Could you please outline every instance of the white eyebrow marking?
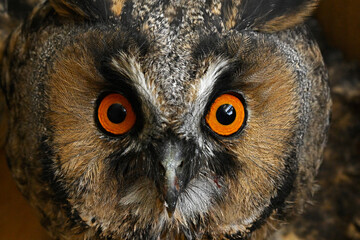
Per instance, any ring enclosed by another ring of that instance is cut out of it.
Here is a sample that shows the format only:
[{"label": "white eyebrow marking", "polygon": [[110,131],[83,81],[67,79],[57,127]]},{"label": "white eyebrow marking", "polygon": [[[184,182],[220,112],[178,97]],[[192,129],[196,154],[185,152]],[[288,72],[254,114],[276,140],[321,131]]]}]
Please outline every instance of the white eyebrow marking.
[{"label": "white eyebrow marking", "polygon": [[130,56],[124,53],[125,52],[120,52],[117,57],[112,59],[111,64],[117,71],[125,76],[130,79],[133,85],[138,91],[141,95],[145,97],[149,101],[150,101],[153,106],[159,106],[157,99],[158,99],[158,95],[153,82],[147,79],[146,78],[142,70],[140,64],[136,60],[135,56]]},{"label": "white eyebrow marking", "polygon": [[[185,138],[194,134],[192,133],[198,133],[201,122],[202,117],[206,110],[207,104],[210,99],[211,94],[214,92],[214,88],[216,81],[223,72],[229,68],[229,60],[219,57],[213,60],[202,77],[198,80],[198,84],[193,84],[192,87],[194,88],[192,100],[187,103],[188,110],[184,118],[182,127],[178,129],[178,133],[181,133]],[[208,147],[202,142],[204,141],[202,136],[198,134],[198,143],[201,148]],[[214,155],[210,148],[205,151],[212,155]]]},{"label": "white eyebrow marking", "polygon": [[223,72],[227,69],[228,69],[228,65],[229,61],[226,59],[218,58],[213,62],[211,63],[206,72],[201,78],[198,87],[197,95],[198,99],[199,100],[196,100],[201,102],[209,98],[210,94],[213,92],[215,83],[217,79],[221,74]]}]

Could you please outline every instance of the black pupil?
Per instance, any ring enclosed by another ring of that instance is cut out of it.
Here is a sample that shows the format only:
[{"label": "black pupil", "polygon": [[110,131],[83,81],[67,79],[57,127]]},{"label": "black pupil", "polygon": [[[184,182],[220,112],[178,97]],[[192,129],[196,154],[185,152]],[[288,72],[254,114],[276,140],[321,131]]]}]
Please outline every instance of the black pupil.
[{"label": "black pupil", "polygon": [[222,104],[218,109],[216,113],[216,117],[219,123],[220,123],[223,125],[228,125],[234,122],[234,121],[236,117],[236,112],[233,106],[229,104]]},{"label": "black pupil", "polygon": [[107,114],[108,119],[113,123],[117,124],[122,122],[125,120],[127,112],[123,105],[122,105],[118,103],[114,103],[116,104],[112,104],[108,109]]}]

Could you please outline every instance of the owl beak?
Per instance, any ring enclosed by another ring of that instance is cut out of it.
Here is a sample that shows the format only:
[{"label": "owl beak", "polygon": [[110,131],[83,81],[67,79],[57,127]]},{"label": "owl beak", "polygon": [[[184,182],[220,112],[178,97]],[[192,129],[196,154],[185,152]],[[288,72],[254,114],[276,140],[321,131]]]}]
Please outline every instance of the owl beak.
[{"label": "owl beak", "polygon": [[170,218],[171,218],[176,208],[177,201],[183,185],[183,182],[180,176],[182,175],[183,156],[181,148],[178,144],[168,143],[165,149],[162,161],[161,163],[165,170],[165,176],[163,190],[163,194],[165,202],[165,206],[168,214]]}]

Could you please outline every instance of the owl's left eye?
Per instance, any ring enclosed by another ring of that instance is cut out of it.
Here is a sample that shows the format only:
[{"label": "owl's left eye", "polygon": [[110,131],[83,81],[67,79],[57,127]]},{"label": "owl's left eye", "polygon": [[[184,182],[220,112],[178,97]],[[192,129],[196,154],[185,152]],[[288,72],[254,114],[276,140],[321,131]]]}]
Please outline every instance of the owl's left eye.
[{"label": "owl's left eye", "polygon": [[130,131],[134,125],[136,121],[136,116],[130,103],[126,97],[121,94],[117,93],[111,93],[102,98],[98,106],[97,111],[97,117],[98,121],[103,129],[107,132],[114,135],[119,135],[124,134]]},{"label": "owl's left eye", "polygon": [[240,131],[243,127],[245,123],[246,113],[244,102],[243,98],[238,94],[230,92],[232,93],[226,93],[219,96],[214,100],[207,115],[205,119],[207,124],[211,129],[211,130],[219,135],[224,136],[229,136],[234,134]]}]

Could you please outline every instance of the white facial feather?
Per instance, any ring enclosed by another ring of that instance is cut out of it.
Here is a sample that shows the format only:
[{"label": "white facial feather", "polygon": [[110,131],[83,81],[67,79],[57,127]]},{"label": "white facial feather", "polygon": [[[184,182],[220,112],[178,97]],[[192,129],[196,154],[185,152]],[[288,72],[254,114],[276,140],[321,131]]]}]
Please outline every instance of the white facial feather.
[{"label": "white facial feather", "polygon": [[153,106],[158,106],[158,95],[156,91],[155,87],[152,82],[145,78],[144,74],[139,63],[134,56],[130,56],[124,53],[125,52],[120,52],[117,56],[117,58],[113,58],[111,62],[112,66],[120,73],[124,75],[130,79],[135,87],[141,95],[145,97]]}]

